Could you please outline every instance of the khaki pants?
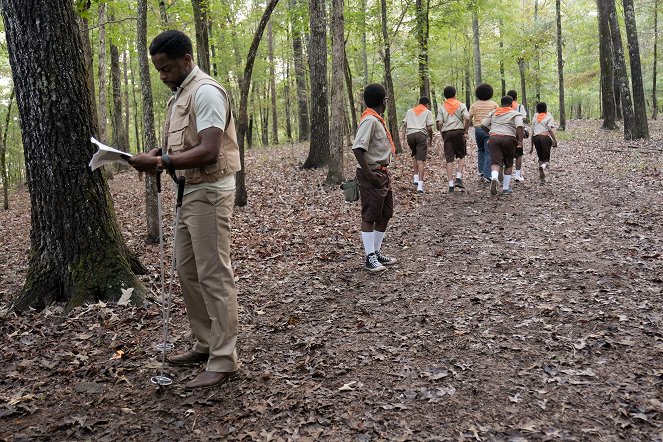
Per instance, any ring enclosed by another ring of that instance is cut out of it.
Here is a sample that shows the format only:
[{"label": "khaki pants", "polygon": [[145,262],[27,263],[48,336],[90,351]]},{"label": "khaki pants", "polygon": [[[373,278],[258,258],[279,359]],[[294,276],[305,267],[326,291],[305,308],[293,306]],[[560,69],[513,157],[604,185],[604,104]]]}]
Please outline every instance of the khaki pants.
[{"label": "khaki pants", "polygon": [[200,189],[185,196],[180,211],[180,218],[176,241],[176,261],[188,318],[196,340],[194,351],[210,354],[206,370],[218,372],[231,372],[237,370],[236,343],[237,339],[238,319],[237,297],[230,257],[230,217],[232,213],[235,191],[221,191]]}]

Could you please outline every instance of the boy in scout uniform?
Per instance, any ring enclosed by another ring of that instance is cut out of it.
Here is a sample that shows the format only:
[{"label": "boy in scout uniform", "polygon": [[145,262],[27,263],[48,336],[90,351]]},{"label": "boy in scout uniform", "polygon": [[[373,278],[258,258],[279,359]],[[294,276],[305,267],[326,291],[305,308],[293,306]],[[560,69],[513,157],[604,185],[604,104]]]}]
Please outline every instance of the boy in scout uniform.
[{"label": "boy in scout uniform", "polygon": [[414,171],[413,182],[417,186],[417,190],[420,194],[424,192],[424,184],[425,162],[427,158],[428,147],[432,146],[433,131],[432,127],[434,123],[432,112],[430,110],[430,100],[426,97],[421,97],[417,106],[408,110],[403,121],[402,139],[407,139],[407,142],[412,152],[413,166]]},{"label": "boy in scout uniform", "polygon": [[[444,144],[444,150],[448,180],[449,192],[454,192],[455,188],[463,189],[464,187],[462,179],[465,162],[466,150],[466,139],[470,123],[469,114],[465,105],[456,99],[456,89],[452,86],[446,86],[443,92],[446,100],[439,109],[437,116],[437,128],[441,131]],[[453,172],[453,163],[455,159],[459,159],[456,171],[455,182]]]}]

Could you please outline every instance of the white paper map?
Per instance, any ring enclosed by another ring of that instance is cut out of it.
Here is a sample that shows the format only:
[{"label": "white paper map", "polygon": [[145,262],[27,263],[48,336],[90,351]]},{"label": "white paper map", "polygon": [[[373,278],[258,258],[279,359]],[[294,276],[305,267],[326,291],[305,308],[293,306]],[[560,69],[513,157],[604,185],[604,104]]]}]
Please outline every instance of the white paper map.
[{"label": "white paper map", "polygon": [[92,136],[91,138],[91,142],[97,145],[99,149],[93,156],[89,164],[89,166],[93,171],[107,163],[121,162],[128,165],[127,159],[133,156],[128,153],[115,149],[100,142]]}]

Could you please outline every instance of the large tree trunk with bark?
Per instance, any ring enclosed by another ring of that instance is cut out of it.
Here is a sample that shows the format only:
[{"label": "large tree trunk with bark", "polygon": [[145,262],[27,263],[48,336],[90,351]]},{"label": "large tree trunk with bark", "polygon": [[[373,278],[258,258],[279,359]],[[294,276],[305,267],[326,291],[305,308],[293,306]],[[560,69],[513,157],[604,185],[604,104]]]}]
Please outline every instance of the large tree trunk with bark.
[{"label": "large tree trunk with bark", "polygon": [[652,119],[656,119],[658,114],[657,93],[657,63],[658,55],[657,57],[658,37],[658,6],[659,0],[654,0],[654,40],[653,55],[652,94]]},{"label": "large tree trunk with bark", "polygon": [[328,163],[330,151],[329,140],[329,117],[327,71],[327,35],[326,30],[327,22],[325,8],[325,0],[309,0],[309,12],[310,30],[308,52],[311,86],[311,136],[308,156],[302,167],[306,169],[322,167]]},{"label": "large tree trunk with bark", "polygon": [[429,0],[416,0],[416,21],[417,37],[419,49],[418,59],[419,71],[419,90],[420,96],[430,98],[430,80],[428,66],[428,49],[429,27]]},{"label": "large tree trunk with bark", "polygon": [[274,39],[271,20],[268,24],[267,32],[268,36],[268,49],[269,69],[270,79],[271,103],[272,127],[271,136],[273,144],[277,145],[279,144],[278,135],[278,125],[277,102],[276,77],[275,70],[274,54],[273,39]]},{"label": "large tree trunk with bark", "polygon": [[527,110],[527,103],[526,80],[526,72],[525,61],[523,58],[519,58],[518,63],[520,78],[521,87],[520,102]]},{"label": "large tree trunk with bark", "polygon": [[[152,90],[147,44],[147,0],[138,0],[137,35],[136,43],[139,68],[139,76],[141,85],[143,132],[142,136],[144,141],[143,146],[145,152],[161,146],[155,134],[155,127]],[[146,174],[145,185],[145,196],[147,229],[146,236],[146,243],[151,244],[159,243],[159,233],[156,180],[153,174]]]},{"label": "large tree trunk with bark", "polygon": [[12,86],[5,122],[4,131],[0,130],[0,169],[3,185],[3,210],[9,210],[9,199],[8,195],[9,183],[9,178],[6,162],[6,158],[7,144],[6,146],[7,133],[9,129],[9,124],[11,116],[12,107],[15,95],[14,89]]},{"label": "large tree trunk with bark", "polygon": [[333,129],[330,134],[330,159],[326,182],[330,184],[339,184],[343,179],[343,154],[344,146],[343,139],[346,126],[345,121],[345,104],[344,99],[345,63],[344,18],[344,0],[332,0],[332,21],[331,25],[332,43],[332,79],[331,102],[331,125]]},{"label": "large tree trunk with bark", "polygon": [[624,53],[622,42],[621,33],[615,5],[615,0],[599,0],[606,3],[606,9],[608,13],[609,24],[613,50],[614,69],[615,81],[618,86],[624,124],[624,135],[625,139],[629,140],[634,138],[634,114]]},{"label": "large tree trunk with bark", "polygon": [[[291,24],[292,34],[293,58],[295,70],[296,87],[298,110],[298,138],[299,142],[304,142],[309,140],[310,136],[310,122],[307,92],[307,86],[302,39],[301,20],[297,14],[292,14],[292,20]],[[290,9],[295,10],[298,4],[297,0],[289,0],[289,5]]]},{"label": "large tree trunk with bark", "polygon": [[612,130],[617,128],[616,119],[616,109],[613,82],[613,75],[612,46],[610,34],[610,29],[607,12],[605,8],[602,0],[597,0],[599,40],[599,53],[601,77],[601,104],[603,121],[602,128]]},{"label": "large tree trunk with bark", "polygon": [[100,171],[91,172],[88,163],[94,151],[89,135],[95,132],[90,96],[86,86],[86,75],[80,35],[72,2],[68,0],[3,0],[3,13],[10,62],[15,83],[17,102],[21,121],[32,213],[30,260],[24,287],[11,304],[13,309],[42,308],[54,302],[65,302],[71,307],[98,300],[118,300],[122,293],[120,289],[134,287],[134,301],[143,299],[145,290],[133,272],[144,269],[123,242],[113,210],[112,198]]},{"label": "large tree trunk with bark", "polygon": [[633,92],[633,103],[634,121],[632,134],[632,138],[637,139],[649,139],[649,132],[647,118],[645,95],[642,76],[642,72],[635,13],[634,9],[633,0],[623,0],[623,4],[630,64],[631,81]]},{"label": "large tree trunk with bark", "polygon": [[235,203],[238,207],[247,205],[247,197],[245,177],[244,155],[245,157],[244,143],[248,125],[248,114],[247,110],[248,98],[251,86],[251,80],[253,68],[259,45],[263,35],[266,26],[274,9],[278,3],[278,0],[269,0],[254,35],[247,57],[241,85],[239,113],[237,132],[237,136],[240,154],[241,169],[237,174]]},{"label": "large tree trunk with bark", "polygon": [[197,64],[201,70],[208,74],[210,73],[209,39],[208,36],[208,22],[209,0],[191,0],[194,14],[196,41]]},{"label": "large tree trunk with bark", "polygon": [[559,129],[563,131],[566,129],[566,121],[564,95],[564,77],[563,68],[564,64],[563,55],[562,37],[561,16],[561,0],[556,0],[556,33],[557,55],[557,60],[559,84]]},{"label": "large tree trunk with bark", "polygon": [[396,109],[393,82],[391,68],[391,58],[390,43],[388,31],[387,14],[387,9],[386,0],[381,0],[381,12],[382,32],[384,48],[384,55],[385,77],[387,94],[389,98],[387,102],[388,118],[388,123],[394,144],[395,144],[397,153],[402,153],[402,148],[400,138],[396,113]]},{"label": "large tree trunk with bark", "polygon": [[474,62],[475,76],[475,84],[477,85],[482,82],[481,59],[480,50],[480,32],[478,18],[478,12],[475,4],[472,10],[473,45]]},{"label": "large tree trunk with bark", "polygon": [[98,71],[99,91],[98,120],[99,125],[98,130],[98,139],[104,143],[108,143],[108,132],[107,128],[108,114],[107,85],[108,81],[107,77],[106,44],[106,13],[107,3],[100,3],[98,7],[99,35]]}]

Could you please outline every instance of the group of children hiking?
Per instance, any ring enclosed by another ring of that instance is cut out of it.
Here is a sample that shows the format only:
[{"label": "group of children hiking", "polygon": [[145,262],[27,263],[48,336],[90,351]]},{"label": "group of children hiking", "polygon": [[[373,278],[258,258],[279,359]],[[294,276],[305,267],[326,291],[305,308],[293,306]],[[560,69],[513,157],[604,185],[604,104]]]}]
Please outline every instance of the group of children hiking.
[{"label": "group of children hiking", "polygon": [[[425,164],[428,148],[432,146],[434,122],[442,135],[449,191],[464,190],[463,174],[467,149],[466,142],[470,126],[473,125],[477,148],[477,170],[483,182],[490,183],[490,193],[495,196],[498,192],[499,181],[502,181],[502,194],[510,194],[513,168],[515,162],[514,182],[525,181],[522,172],[523,140],[529,136],[525,124],[529,123],[526,109],[516,101],[517,95],[512,89],[502,99],[499,106],[493,99],[493,89],[491,85],[484,83],[477,86],[475,93],[477,100],[468,108],[456,98],[456,88],[448,85],[444,90],[444,104],[439,107],[435,122],[428,97],[421,97],[417,106],[407,111],[401,127],[402,138],[406,140],[412,152],[413,164],[413,181],[419,193],[424,193]],[[381,84],[371,84],[363,90],[366,109],[362,115],[353,146],[353,152],[358,162],[357,177],[361,199],[361,234],[366,256],[365,268],[370,271],[382,271],[397,260],[380,252],[389,219],[393,216],[393,197],[390,174],[388,167],[395,147],[382,115],[386,107],[386,91]],[[541,102],[536,105],[536,112],[531,123],[532,141],[531,154],[535,148],[539,162],[539,176],[541,184],[545,183],[545,171],[550,160],[550,148],[556,145],[554,118],[547,111],[546,103]],[[457,159],[454,175],[454,164]]]}]

